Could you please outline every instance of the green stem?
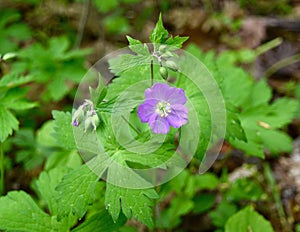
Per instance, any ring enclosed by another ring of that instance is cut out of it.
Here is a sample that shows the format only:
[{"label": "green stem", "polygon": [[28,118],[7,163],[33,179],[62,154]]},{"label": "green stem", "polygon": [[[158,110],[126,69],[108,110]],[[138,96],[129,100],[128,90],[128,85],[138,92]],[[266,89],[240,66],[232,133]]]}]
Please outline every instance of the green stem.
[{"label": "green stem", "polygon": [[140,135],[140,131],[134,127],[135,126],[131,123],[122,115],[123,116],[121,116],[126,123],[128,123],[128,124],[130,127],[131,128],[139,135]]},{"label": "green stem", "polygon": [[279,61],[274,64],[264,73],[264,77],[268,78],[269,77],[276,72],[282,68],[283,68],[292,64],[300,61],[300,54],[296,54],[296,55],[285,58]]},{"label": "green stem", "polygon": [[75,44],[74,43],[74,48],[77,49],[79,48],[83,37],[85,27],[87,22],[89,11],[90,0],[85,0],[84,2],[83,11],[80,20],[78,30],[78,32]]},{"label": "green stem", "polygon": [[275,203],[278,214],[280,218],[280,222],[283,227],[287,229],[286,231],[291,231],[289,230],[291,227],[287,219],[281,199],[279,190],[273,175],[270,165],[267,163],[265,163],[264,166],[264,174],[269,186],[271,191],[269,192],[272,192],[273,196],[272,196]]},{"label": "green stem", "polygon": [[150,68],[151,70],[151,86],[153,86],[153,81],[154,77],[153,70],[153,60],[151,60]]},{"label": "green stem", "polygon": [[4,192],[4,160],[3,145],[1,141],[0,144],[0,194],[1,196]]},{"label": "green stem", "polygon": [[279,37],[277,38],[276,38],[262,45],[255,49],[256,56],[258,56],[278,46],[283,42],[283,39]]}]

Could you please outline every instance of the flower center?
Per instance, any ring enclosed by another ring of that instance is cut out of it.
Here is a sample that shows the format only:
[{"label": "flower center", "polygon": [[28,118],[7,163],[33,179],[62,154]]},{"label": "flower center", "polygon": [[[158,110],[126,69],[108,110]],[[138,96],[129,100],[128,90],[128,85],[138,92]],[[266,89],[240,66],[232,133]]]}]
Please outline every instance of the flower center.
[{"label": "flower center", "polygon": [[164,101],[165,102],[159,102],[156,107],[156,113],[157,113],[162,117],[167,117],[170,112],[171,114],[171,107],[169,103]]}]

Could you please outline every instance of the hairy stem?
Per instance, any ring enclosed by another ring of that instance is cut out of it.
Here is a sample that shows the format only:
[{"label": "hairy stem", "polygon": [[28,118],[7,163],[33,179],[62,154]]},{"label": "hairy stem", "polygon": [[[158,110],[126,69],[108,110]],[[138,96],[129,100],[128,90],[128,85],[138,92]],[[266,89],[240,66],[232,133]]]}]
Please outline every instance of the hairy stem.
[{"label": "hairy stem", "polygon": [[4,191],[4,160],[3,145],[1,141],[0,144],[0,195],[2,195]]}]

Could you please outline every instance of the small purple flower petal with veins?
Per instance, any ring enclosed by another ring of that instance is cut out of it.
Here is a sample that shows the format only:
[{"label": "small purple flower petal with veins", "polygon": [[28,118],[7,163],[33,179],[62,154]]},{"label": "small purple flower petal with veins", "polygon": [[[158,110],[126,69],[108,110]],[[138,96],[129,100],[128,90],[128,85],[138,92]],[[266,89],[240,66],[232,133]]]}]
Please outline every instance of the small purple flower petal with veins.
[{"label": "small purple flower petal with veins", "polygon": [[184,90],[179,88],[171,87],[169,85],[162,83],[155,83],[152,87],[145,90],[145,95],[146,99],[138,108],[137,112],[138,116],[143,123],[148,123],[154,133],[161,134],[167,134],[171,126],[175,128],[178,128],[187,123],[188,119],[188,109],[184,105],[187,101]]}]

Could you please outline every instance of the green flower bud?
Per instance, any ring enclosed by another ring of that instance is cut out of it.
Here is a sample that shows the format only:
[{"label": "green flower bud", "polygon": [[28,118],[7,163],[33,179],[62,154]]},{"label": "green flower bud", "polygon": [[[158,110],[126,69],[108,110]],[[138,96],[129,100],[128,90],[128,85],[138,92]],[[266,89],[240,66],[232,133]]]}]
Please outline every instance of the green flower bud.
[{"label": "green flower bud", "polygon": [[97,114],[95,113],[92,117],[92,122],[93,130],[95,131],[97,127],[99,124],[99,118]]},{"label": "green flower bud", "polygon": [[170,69],[176,72],[177,72],[179,68],[178,69],[178,65],[173,61],[170,60],[166,61],[166,66]]},{"label": "green flower bud", "polygon": [[165,53],[161,55],[163,58],[169,58],[173,57],[173,56],[172,52],[168,51],[165,52]]},{"label": "green flower bud", "polygon": [[160,67],[160,76],[161,74],[162,78],[167,79],[168,77],[168,70],[164,67]]},{"label": "green flower bud", "polygon": [[92,126],[92,117],[87,117],[85,120],[85,125],[84,132],[86,133],[88,129]]},{"label": "green flower bud", "polygon": [[159,52],[164,53],[165,53],[167,49],[167,45],[160,45],[159,48]]},{"label": "green flower bud", "polygon": [[94,111],[93,114],[87,117],[85,121],[85,127],[84,132],[88,132],[86,131],[91,128],[92,128],[95,132],[99,123],[99,118],[98,116]]}]

